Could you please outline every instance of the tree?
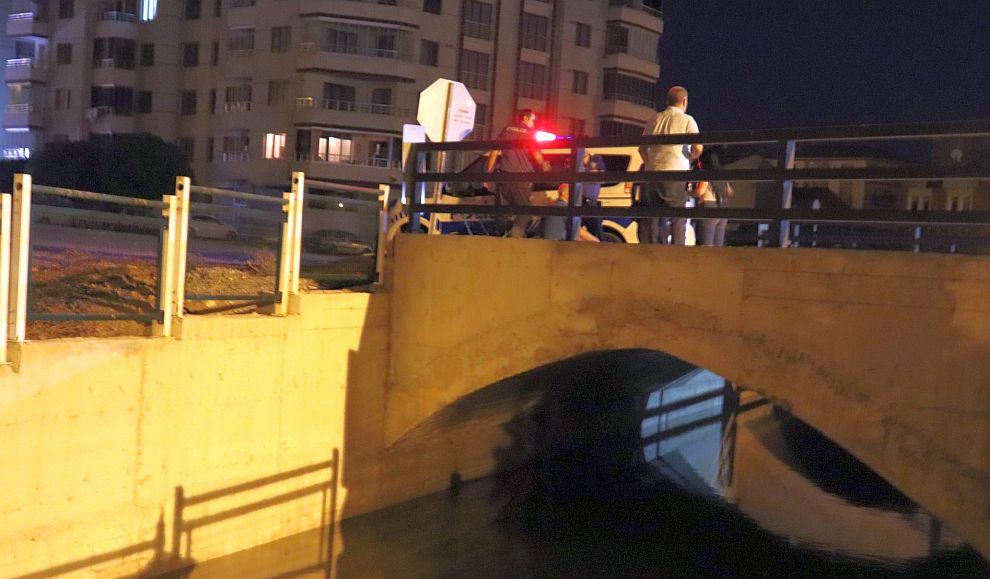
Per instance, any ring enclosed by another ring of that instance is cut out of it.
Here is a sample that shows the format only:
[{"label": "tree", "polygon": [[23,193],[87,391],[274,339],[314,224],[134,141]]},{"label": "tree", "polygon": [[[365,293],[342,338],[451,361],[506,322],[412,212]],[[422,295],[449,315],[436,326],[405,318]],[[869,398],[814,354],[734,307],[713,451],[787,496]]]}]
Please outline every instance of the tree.
[{"label": "tree", "polygon": [[191,169],[183,153],[179,147],[151,134],[141,133],[116,135],[105,145],[87,141],[50,143],[28,163],[28,172],[32,174],[35,183],[139,198],[156,199],[173,191],[176,175],[192,176]]}]

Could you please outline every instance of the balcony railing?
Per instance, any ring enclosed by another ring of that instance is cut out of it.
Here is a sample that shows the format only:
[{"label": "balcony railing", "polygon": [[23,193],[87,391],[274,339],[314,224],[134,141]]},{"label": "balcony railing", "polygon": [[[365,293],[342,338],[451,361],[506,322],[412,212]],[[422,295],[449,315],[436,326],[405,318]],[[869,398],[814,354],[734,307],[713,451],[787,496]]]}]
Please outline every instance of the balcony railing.
[{"label": "balcony railing", "polygon": [[6,112],[12,114],[25,114],[30,113],[34,111],[34,104],[8,104],[6,107]]},{"label": "balcony railing", "polygon": [[374,156],[364,157],[357,157],[352,155],[332,154],[320,155],[316,154],[298,153],[296,156],[297,161],[352,165],[379,168],[389,168],[396,169],[401,168],[401,164],[396,161],[391,161],[387,158]]},{"label": "balcony railing", "polygon": [[132,23],[137,21],[137,15],[132,13],[112,10],[108,10],[101,13],[98,18],[102,21]]},{"label": "balcony railing", "polygon": [[40,21],[37,14],[30,12],[20,12],[18,13],[13,13],[8,16],[8,21],[12,22],[29,21]]},{"label": "balcony railing", "polygon": [[324,109],[329,110],[366,113],[384,115],[401,115],[408,114],[409,110],[396,107],[390,104],[372,103],[361,103],[349,100],[329,99],[324,99],[323,104]]},{"label": "balcony railing", "polygon": [[224,105],[224,112],[245,112],[251,110],[251,101],[241,101],[239,102],[226,102]]},{"label": "balcony railing", "polygon": [[365,56],[390,59],[405,59],[397,49],[382,49],[373,47],[341,43],[335,43],[319,44],[307,41],[299,43],[298,47],[301,52],[314,52],[319,51],[332,53]]},{"label": "balcony railing", "polygon": [[656,104],[655,100],[649,97],[639,96],[616,92],[612,92],[603,96],[604,100],[615,100],[627,102],[649,108],[654,108]]},{"label": "balcony railing", "polygon": [[230,0],[229,7],[233,8],[246,7],[250,7],[256,4],[256,0]]},{"label": "balcony railing", "polygon": [[244,151],[224,151],[220,153],[220,162],[243,162],[248,161],[249,157],[248,152]]},{"label": "balcony railing", "polygon": [[42,68],[34,59],[29,57],[24,58],[15,58],[6,60],[6,67],[9,68],[25,67],[38,68]]}]

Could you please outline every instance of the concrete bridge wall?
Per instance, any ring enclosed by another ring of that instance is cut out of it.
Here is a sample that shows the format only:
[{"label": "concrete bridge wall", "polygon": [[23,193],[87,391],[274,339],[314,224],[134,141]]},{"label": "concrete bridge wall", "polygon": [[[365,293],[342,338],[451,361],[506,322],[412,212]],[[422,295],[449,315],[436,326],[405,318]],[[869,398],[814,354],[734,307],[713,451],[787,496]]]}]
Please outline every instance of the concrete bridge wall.
[{"label": "concrete bridge wall", "polygon": [[386,403],[386,442],[399,443],[416,424],[469,393],[506,377],[585,352],[626,348],[662,350],[768,395],[859,457],[903,491],[952,525],[986,554],[990,552],[990,260],[955,256],[788,249],[642,247],[502,239],[405,236],[398,238],[391,324],[394,363]]},{"label": "concrete bridge wall", "polygon": [[[59,575],[114,577],[217,557],[327,524],[330,516],[348,517],[446,488],[452,469],[474,478],[491,469],[491,449],[501,435],[497,424],[470,423],[442,432],[429,432],[407,444],[385,449],[383,441],[384,390],[388,364],[389,295],[327,293],[302,295],[302,315],[283,318],[264,316],[187,317],[181,339],[72,339],[27,343],[19,350],[19,369],[0,368],[0,577],[49,577]],[[176,527],[193,531],[180,537],[178,562],[172,559]],[[176,486],[190,504],[177,510]],[[339,471],[326,464],[340,456]]]}]

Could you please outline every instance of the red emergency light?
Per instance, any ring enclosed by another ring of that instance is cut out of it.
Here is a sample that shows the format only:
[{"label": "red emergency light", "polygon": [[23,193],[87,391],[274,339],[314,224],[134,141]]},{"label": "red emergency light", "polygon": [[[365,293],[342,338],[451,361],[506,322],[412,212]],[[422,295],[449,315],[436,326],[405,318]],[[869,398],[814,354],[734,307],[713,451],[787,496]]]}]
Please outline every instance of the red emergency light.
[{"label": "red emergency light", "polygon": [[553,141],[557,139],[557,135],[553,133],[541,130],[535,132],[535,137],[536,141],[541,142],[548,142]]}]

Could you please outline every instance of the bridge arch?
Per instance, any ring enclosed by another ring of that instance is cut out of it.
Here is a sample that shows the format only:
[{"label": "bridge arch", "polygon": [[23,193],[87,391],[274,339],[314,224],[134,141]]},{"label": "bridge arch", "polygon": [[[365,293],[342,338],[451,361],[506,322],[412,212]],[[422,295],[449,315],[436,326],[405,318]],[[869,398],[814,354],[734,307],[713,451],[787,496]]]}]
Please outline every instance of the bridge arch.
[{"label": "bridge arch", "polygon": [[511,376],[583,353],[605,350],[640,349],[662,351],[766,395],[851,452],[929,510],[947,520],[984,552],[990,546],[990,397],[990,307],[981,299],[990,280],[990,262],[977,258],[815,250],[601,246],[521,240],[402,236],[398,238],[391,331],[390,379],[386,396],[386,441],[393,444],[422,421],[471,392]]}]

